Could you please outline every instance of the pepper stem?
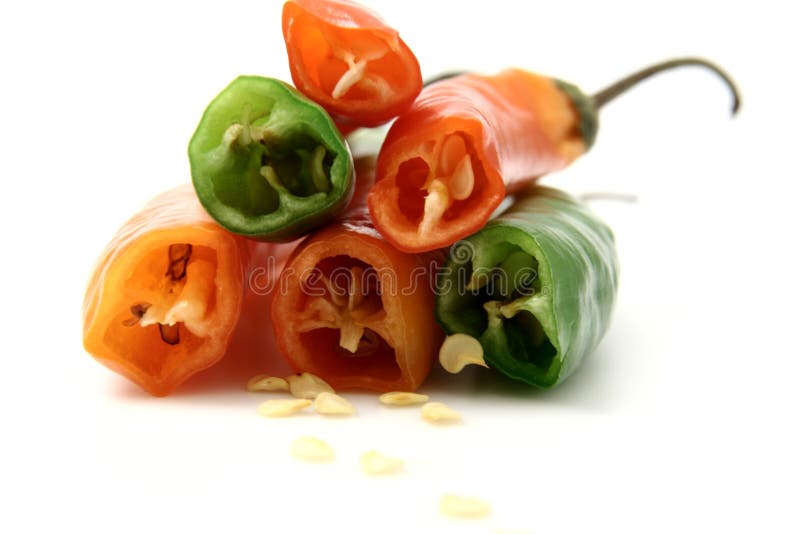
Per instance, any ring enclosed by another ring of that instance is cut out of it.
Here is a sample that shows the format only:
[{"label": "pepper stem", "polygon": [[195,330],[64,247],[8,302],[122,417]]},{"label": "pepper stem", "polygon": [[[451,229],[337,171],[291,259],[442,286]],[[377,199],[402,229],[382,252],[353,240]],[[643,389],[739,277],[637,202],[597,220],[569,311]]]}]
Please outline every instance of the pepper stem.
[{"label": "pepper stem", "polygon": [[622,94],[642,81],[664,71],[686,66],[698,66],[703,67],[717,74],[725,83],[730,91],[733,98],[731,109],[731,115],[736,115],[740,106],[740,97],[738,89],[734,81],[723,69],[711,62],[700,58],[686,57],[664,61],[639,70],[613,83],[604,89],[596,93],[592,98],[596,108],[600,108],[618,96]]}]

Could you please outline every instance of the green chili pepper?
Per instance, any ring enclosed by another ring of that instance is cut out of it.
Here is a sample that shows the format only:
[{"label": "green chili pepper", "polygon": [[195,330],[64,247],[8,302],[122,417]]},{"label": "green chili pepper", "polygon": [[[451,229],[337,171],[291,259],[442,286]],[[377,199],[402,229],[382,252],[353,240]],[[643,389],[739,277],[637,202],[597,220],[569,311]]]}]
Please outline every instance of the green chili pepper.
[{"label": "green chili pepper", "polygon": [[329,116],[323,109],[281,81],[255,76],[243,76],[237,78],[212,101],[206,110],[189,144],[189,156],[193,181],[199,200],[213,218],[231,232],[262,240],[289,240],[325,223],[345,208],[353,194],[354,178],[352,158],[346,143]]},{"label": "green chili pepper", "polygon": [[538,387],[549,388],[566,379],[595,348],[608,328],[617,288],[618,265],[612,231],[583,205],[563,192],[536,186],[515,202],[506,213],[491,221],[480,231],[455,245],[438,281],[436,317],[448,334],[463,333],[479,339],[486,363],[510,377]]}]

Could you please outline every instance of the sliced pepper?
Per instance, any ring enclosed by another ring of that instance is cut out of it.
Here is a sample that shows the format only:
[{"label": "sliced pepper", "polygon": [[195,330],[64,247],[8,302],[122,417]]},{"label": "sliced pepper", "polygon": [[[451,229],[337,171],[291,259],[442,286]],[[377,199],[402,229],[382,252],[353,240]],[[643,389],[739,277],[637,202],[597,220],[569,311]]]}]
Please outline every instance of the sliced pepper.
[{"label": "sliced pepper", "polygon": [[417,59],[395,30],[389,26],[374,12],[354,2],[343,0],[289,0],[283,6],[283,30],[292,78],[296,87],[331,113],[339,127],[346,132],[358,126],[378,126],[397,116],[409,107],[422,88],[421,72]]},{"label": "sliced pepper", "polygon": [[485,228],[454,246],[446,266],[440,273],[436,306],[437,319],[448,334],[463,333],[478,339],[483,348],[485,363],[510,377],[538,387],[549,388],[565,380],[596,347],[608,329],[618,283],[618,265],[613,234],[608,227],[579,202],[559,190],[538,186],[531,189],[504,214],[488,223]]},{"label": "sliced pepper", "polygon": [[347,206],[353,191],[352,159],[346,144],[328,114],[320,107],[284,83],[274,79],[252,76],[241,76],[236,79],[213,100],[206,110],[189,144],[189,154],[193,183],[202,205],[219,224],[237,234],[268,241],[287,241],[302,235],[332,219]]},{"label": "sliced pepper", "polygon": [[690,65],[702,66],[713,71],[727,83],[734,97],[733,112],[738,108],[738,94],[731,78],[716,65],[697,58],[680,58],[653,65],[620,80],[590,97],[572,84],[513,68],[494,76],[456,75],[425,87],[410,109],[399,117],[389,131],[378,158],[377,181],[369,197],[369,207],[376,227],[393,245],[406,252],[420,252],[448,246],[481,228],[509,192],[513,193],[544,174],[563,168],[591,147],[596,137],[598,109],[641,81],[665,70]]},{"label": "sliced pepper", "polygon": [[507,195],[541,175],[562,168],[586,150],[587,142],[581,134],[580,118],[569,96],[551,79],[513,68],[494,76],[462,75],[426,86],[409,111],[398,118],[389,131],[378,158],[376,183],[369,195],[369,207],[376,227],[395,247],[408,252],[421,252],[447,246],[479,229]]},{"label": "sliced pepper", "polygon": [[[311,235],[295,250],[280,278],[281,291],[276,295],[272,310],[272,320],[279,348],[294,370],[314,373],[338,389],[365,389],[378,391],[415,390],[427,376],[443,335],[433,316],[432,275],[441,258],[440,254],[417,255],[400,252],[380,236],[371,225],[364,202],[355,201],[343,219]],[[371,182],[372,169],[366,164],[359,169],[359,187],[365,190]]]},{"label": "sliced pepper", "polygon": [[[269,367],[272,339],[268,316],[263,310],[273,293],[269,278],[276,275],[265,268],[267,256],[274,263],[284,261],[292,246],[252,242],[227,232],[211,220],[199,204],[189,184],[159,195],[121,228],[103,252],[88,285],[83,306],[83,340],[86,350],[101,363],[132,381],[156,397],[167,395],[194,374],[213,365],[225,356],[249,360],[258,369]],[[248,344],[236,343],[238,337],[248,338]],[[247,316],[239,320],[243,308],[247,308]]]}]

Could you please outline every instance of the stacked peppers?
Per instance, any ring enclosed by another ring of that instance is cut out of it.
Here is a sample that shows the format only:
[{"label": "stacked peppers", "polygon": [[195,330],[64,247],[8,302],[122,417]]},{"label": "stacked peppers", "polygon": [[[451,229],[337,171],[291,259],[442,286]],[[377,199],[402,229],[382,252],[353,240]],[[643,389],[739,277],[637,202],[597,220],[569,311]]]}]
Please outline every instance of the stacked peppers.
[{"label": "stacked peppers", "polygon": [[[185,380],[226,356],[260,368],[279,368],[278,351],[295,371],[312,371],[338,388],[414,390],[424,382],[446,334],[463,341],[471,359],[531,385],[548,389],[566,379],[597,346],[609,326],[619,278],[613,232],[579,202],[564,193],[535,185],[537,177],[565,167],[594,145],[600,107],[644,79],[675,66],[699,65],[717,72],[733,90],[735,112],[739,101],[732,81],[721,69],[702,59],[686,58],[664,62],[636,72],[591,97],[567,82],[513,68],[492,76],[464,73],[443,77],[423,87],[418,61],[397,32],[374,13],[349,0],[288,0],[283,7],[282,27],[294,88],[279,80],[257,76],[239,76],[209,104],[188,146],[193,188],[185,186],[159,196],[121,229],[103,254],[90,283],[84,303],[84,345],[97,359],[154,395],[168,395]],[[396,117],[375,157],[354,161],[345,136],[356,128],[380,126]],[[507,198],[513,201],[505,213],[489,220]]]}]

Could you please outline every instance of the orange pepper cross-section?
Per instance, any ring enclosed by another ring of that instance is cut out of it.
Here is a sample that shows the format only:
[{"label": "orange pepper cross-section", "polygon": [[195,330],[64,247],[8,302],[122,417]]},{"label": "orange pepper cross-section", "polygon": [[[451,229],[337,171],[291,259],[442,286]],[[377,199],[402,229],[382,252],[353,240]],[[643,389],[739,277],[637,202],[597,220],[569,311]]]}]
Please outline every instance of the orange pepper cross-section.
[{"label": "orange pepper cross-section", "polygon": [[399,117],[391,127],[379,154],[377,165],[377,180],[369,195],[369,207],[375,226],[388,241],[401,250],[409,252],[424,252],[448,246],[480,229],[507,195],[523,187],[542,175],[563,168],[586,150],[579,126],[580,117],[571,99],[552,79],[516,69],[510,69],[493,76],[467,74],[437,82],[425,87],[410,109]]},{"label": "orange pepper cross-section", "polygon": [[284,4],[282,25],[292,78],[297,89],[326,109],[345,133],[359,126],[377,126],[393,118],[408,108],[422,87],[422,79],[417,59],[395,30],[389,26],[376,14],[359,4],[344,0],[289,0]]},{"label": "orange pepper cross-section", "polygon": [[[366,389],[375,391],[416,390],[428,374],[442,339],[442,333],[434,318],[434,297],[431,282],[434,270],[442,256],[438,254],[419,255],[403,253],[394,248],[372,228],[363,199],[360,204],[356,199],[343,220],[313,234],[297,248],[287,263],[279,282],[281,289],[276,295],[272,310],[272,320],[279,348],[295,370],[314,373],[340,389]],[[359,185],[373,182],[362,167],[359,171]]]},{"label": "orange pepper cross-section", "polygon": [[[246,323],[240,324],[240,315],[245,305],[251,314],[257,303],[261,308],[272,297],[262,278],[270,273],[255,271],[253,262],[271,256],[275,259],[288,254],[287,246],[251,242],[222,230],[203,210],[189,184],[158,195],[121,228],[103,252],[90,279],[83,306],[83,338],[85,349],[101,363],[132,381],[154,396],[166,396],[192,375],[215,364],[225,355],[234,334],[249,337],[258,331],[252,342],[269,347],[270,336],[263,333],[269,325],[268,313],[262,311],[260,319],[250,314]],[[255,354],[258,348],[239,343],[236,350]],[[250,277],[254,274],[262,277],[255,288]]]}]

